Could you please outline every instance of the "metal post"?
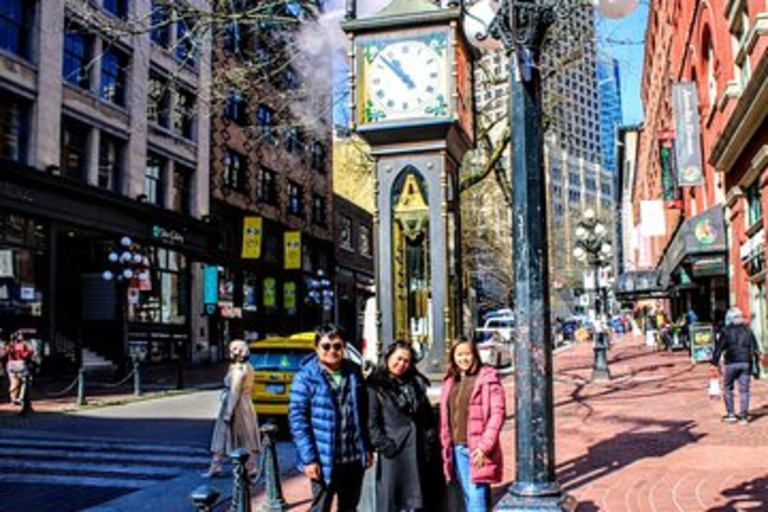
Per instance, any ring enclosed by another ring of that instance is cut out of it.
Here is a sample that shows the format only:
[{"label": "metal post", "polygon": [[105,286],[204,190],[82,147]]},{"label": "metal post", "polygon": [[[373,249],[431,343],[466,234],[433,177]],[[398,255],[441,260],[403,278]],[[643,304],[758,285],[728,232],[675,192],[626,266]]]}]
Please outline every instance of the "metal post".
[{"label": "metal post", "polygon": [[136,356],[133,361],[134,386],[134,396],[141,396],[141,374],[140,372],[141,368],[139,359]]},{"label": "metal post", "polygon": [[[599,276],[600,264],[596,261],[594,265],[595,311],[596,325],[600,327],[596,332],[595,341],[593,346],[594,354],[594,361],[591,376],[591,381],[601,381],[610,380],[610,375],[607,360],[607,352],[605,326],[603,322],[603,313],[605,305],[601,298],[600,289]],[[592,255],[597,258],[599,255]]]},{"label": "metal post", "polygon": [[78,371],[77,401],[77,406],[85,406],[87,403],[85,395],[85,369],[82,365]]},{"label": "metal post", "polygon": [[540,59],[541,46],[547,30],[555,20],[552,8],[529,1],[503,1],[490,27],[491,34],[500,35],[509,54],[512,143],[512,210],[514,259],[516,328],[517,342],[515,360],[516,479],[495,509],[506,511],[539,510],[572,510],[575,505],[572,498],[562,492],[555,477],[554,425],[552,375],[552,335],[550,325],[550,306],[545,172],[543,158]]},{"label": "metal post", "polygon": [[266,512],[283,512],[288,508],[282,492],[277,454],[277,448],[275,440],[278,429],[276,425],[268,423],[260,428],[262,439],[264,463],[263,465],[266,500],[263,509]]},{"label": "metal post", "polygon": [[234,466],[233,471],[234,480],[231,506],[229,511],[236,512],[251,512],[251,486],[250,477],[248,473],[247,464],[250,454],[242,448],[238,448],[229,454]]},{"label": "metal post", "polygon": [[31,381],[32,377],[28,369],[24,374],[22,378],[21,399],[22,404],[18,415],[25,415],[29,413],[33,412],[32,404],[31,399]]},{"label": "metal post", "polygon": [[194,504],[198,512],[212,512],[214,506],[220,495],[220,492],[215,488],[206,485],[202,485],[194,490],[190,495],[190,498]]},{"label": "metal post", "polygon": [[178,363],[177,374],[177,389],[184,389],[185,385],[185,349],[183,341],[178,341],[176,346],[177,348]]}]

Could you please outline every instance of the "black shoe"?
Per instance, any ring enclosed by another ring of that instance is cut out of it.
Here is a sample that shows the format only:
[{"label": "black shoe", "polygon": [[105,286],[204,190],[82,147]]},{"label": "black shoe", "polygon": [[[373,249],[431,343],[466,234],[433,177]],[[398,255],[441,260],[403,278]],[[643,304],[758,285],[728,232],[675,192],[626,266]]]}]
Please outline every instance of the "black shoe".
[{"label": "black shoe", "polygon": [[738,417],[733,414],[728,414],[722,417],[722,421],[725,423],[735,423],[738,421]]},{"label": "black shoe", "polygon": [[740,415],[738,421],[740,425],[746,425],[750,422],[749,421],[748,415]]}]

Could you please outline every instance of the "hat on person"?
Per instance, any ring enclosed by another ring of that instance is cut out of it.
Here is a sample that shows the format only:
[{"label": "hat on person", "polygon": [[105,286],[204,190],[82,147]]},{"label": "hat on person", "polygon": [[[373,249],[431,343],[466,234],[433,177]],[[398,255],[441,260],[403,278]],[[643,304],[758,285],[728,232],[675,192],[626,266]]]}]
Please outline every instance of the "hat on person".
[{"label": "hat on person", "polygon": [[730,307],[726,314],[725,324],[729,325],[744,324],[744,317],[743,313],[741,309],[737,307]]}]

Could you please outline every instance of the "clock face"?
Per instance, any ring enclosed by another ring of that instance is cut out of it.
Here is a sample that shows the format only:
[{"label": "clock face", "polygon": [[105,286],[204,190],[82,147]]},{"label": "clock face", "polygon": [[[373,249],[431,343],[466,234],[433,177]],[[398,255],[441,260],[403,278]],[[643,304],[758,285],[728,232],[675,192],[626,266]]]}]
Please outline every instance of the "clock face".
[{"label": "clock face", "polygon": [[370,121],[399,119],[411,117],[432,117],[446,115],[446,102],[444,94],[445,74],[445,59],[427,40],[411,39],[391,42],[382,46],[372,59],[368,68],[367,81],[368,106],[375,115],[368,117]]}]

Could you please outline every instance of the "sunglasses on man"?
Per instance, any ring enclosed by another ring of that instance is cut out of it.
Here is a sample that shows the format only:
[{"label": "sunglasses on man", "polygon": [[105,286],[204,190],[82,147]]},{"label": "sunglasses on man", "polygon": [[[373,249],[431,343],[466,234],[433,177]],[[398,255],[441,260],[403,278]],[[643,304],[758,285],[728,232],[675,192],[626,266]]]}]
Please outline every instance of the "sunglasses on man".
[{"label": "sunglasses on man", "polygon": [[332,350],[336,352],[341,352],[344,348],[344,347],[343,343],[337,342],[335,343],[323,343],[319,344],[320,349],[324,352],[328,352]]}]

